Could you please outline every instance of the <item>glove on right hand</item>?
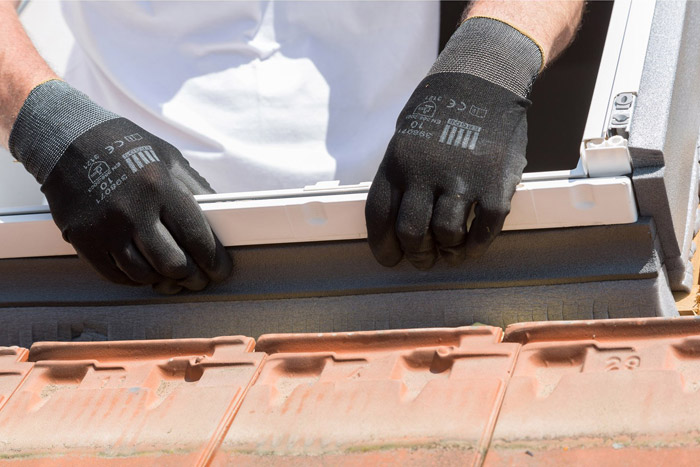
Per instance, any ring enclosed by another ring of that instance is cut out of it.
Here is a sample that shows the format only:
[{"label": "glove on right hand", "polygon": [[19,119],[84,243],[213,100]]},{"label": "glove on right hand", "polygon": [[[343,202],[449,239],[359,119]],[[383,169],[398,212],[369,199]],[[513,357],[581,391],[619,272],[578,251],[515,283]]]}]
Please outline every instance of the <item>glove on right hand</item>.
[{"label": "glove on right hand", "polygon": [[[432,75],[424,79],[411,97],[398,119],[397,128],[371,187],[366,207],[369,243],[376,258],[382,265],[393,266],[404,256],[419,269],[431,268],[440,254],[451,264],[458,264],[468,256],[480,256],[499,232],[510,209],[510,201],[526,165],[525,152],[527,141],[526,110],[530,102],[503,88],[475,76],[454,73]],[[467,216],[476,201],[476,215],[467,234]]]},{"label": "glove on right hand", "polygon": [[80,256],[111,281],[124,284],[152,284],[161,293],[175,293],[183,287],[199,291],[211,281],[221,281],[231,273],[232,265],[230,257],[212,231],[193,195],[213,192],[208,183],[193,169],[176,148],[126,119],[117,116],[99,107],[82,94],[61,81],[50,81],[34,89],[23,106],[11,133],[10,144],[12,152],[39,181],[48,200],[54,220],[62,232],[64,239],[72,244]]},{"label": "glove on right hand", "polygon": [[[398,118],[396,129],[369,192],[365,209],[369,244],[375,258],[384,266],[394,266],[405,256],[418,269],[432,268],[440,253],[450,264],[460,264],[467,256],[476,257],[482,255],[500,231],[510,208],[510,202],[526,164],[527,127],[526,110],[530,103],[525,97],[543,61],[542,53],[536,43],[513,27],[496,19],[479,17],[467,20],[452,37],[429,73],[414,92]],[[475,204],[475,217],[467,233],[467,220],[470,209]]]}]

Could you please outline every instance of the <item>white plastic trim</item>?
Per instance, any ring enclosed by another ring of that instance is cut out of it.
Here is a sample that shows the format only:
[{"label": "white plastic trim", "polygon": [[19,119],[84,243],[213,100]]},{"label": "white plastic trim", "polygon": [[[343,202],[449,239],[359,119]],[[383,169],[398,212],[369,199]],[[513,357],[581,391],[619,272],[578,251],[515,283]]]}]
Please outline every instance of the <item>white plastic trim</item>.
[{"label": "white plastic trim", "polygon": [[605,136],[614,98],[618,94],[624,92],[636,94],[638,91],[651,29],[656,0],[615,0],[594,91],[582,140],[584,143],[589,140]]},{"label": "white plastic trim", "polygon": [[621,136],[617,135],[607,139],[599,138],[593,139],[581,144],[581,159],[587,172],[590,177],[606,177],[624,175],[632,173],[631,159],[628,147],[628,141]]},{"label": "white plastic trim", "polygon": [[[316,190],[285,190],[287,196],[275,197],[275,192],[259,192],[257,198],[226,200],[225,195],[205,195],[197,198],[214,231],[225,246],[234,246],[359,239],[366,237],[364,209],[368,186],[364,184],[350,187],[334,186]],[[630,179],[626,177],[523,182],[519,185],[512,201],[512,210],[505,223],[504,230],[514,230],[633,223],[637,220],[637,210]],[[70,255],[75,253],[72,247],[64,242],[45,205],[0,213],[0,258],[13,258]],[[346,190],[359,192],[341,193]]]}]

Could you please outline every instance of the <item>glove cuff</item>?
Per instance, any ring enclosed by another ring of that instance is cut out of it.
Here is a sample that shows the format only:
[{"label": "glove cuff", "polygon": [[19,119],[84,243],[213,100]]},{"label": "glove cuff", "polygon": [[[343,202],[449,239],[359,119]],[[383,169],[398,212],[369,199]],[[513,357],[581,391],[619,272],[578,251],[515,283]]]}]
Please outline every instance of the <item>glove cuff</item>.
[{"label": "glove cuff", "polygon": [[58,161],[73,141],[88,130],[104,122],[118,117],[118,115],[108,111],[91,101],[89,97],[61,80],[50,80],[39,85],[32,90],[21,108],[10,134],[9,148],[13,156],[23,164],[28,172],[32,174],[40,184],[44,183]]},{"label": "glove cuff", "polygon": [[431,69],[429,75],[446,72],[468,73],[501,86],[522,97],[527,97],[533,83],[544,64],[544,55],[539,45],[531,38],[512,26],[500,20],[486,17],[472,17],[465,21],[452,36]]}]

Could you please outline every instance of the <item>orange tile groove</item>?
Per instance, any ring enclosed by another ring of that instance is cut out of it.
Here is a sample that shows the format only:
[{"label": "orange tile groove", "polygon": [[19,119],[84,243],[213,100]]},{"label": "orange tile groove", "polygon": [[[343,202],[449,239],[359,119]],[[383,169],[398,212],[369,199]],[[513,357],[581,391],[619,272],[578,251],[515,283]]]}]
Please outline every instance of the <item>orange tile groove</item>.
[{"label": "orange tile groove", "polygon": [[700,454],[700,417],[700,319],[636,319],[566,323],[544,323],[515,325],[507,330],[505,339],[523,343],[501,410],[485,465],[560,465],[596,459],[606,465],[665,464],[682,462]]},{"label": "orange tile groove", "polygon": [[504,334],[499,328],[477,327],[322,334],[265,335],[257,343],[247,337],[92,343],[37,343],[29,350],[0,347],[0,464],[45,465],[342,465],[549,465],[582,464],[627,465],[634,463],[666,465],[695,464],[700,450],[700,318],[651,318],[596,321],[525,323],[509,326]]},{"label": "orange tile groove", "polygon": [[375,463],[411,453],[414,462],[458,461],[460,465],[478,465],[487,446],[503,393],[519,348],[518,344],[500,343],[502,333],[499,328],[469,328],[298,335],[274,335],[261,337],[256,348],[270,353],[257,380],[250,389],[212,465],[354,463]]},{"label": "orange tile groove", "polygon": [[59,464],[67,462],[60,456],[79,456],[82,463],[123,463],[195,465],[225,423],[230,423],[225,418],[242,399],[242,394],[260,366],[264,354],[253,352],[254,340],[246,337],[105,343],[46,343],[33,346],[28,359],[34,362],[34,368],[0,413],[0,458]]},{"label": "orange tile groove", "polygon": [[19,347],[0,347],[0,410],[2,408],[30,371],[32,366],[31,364],[25,363],[28,355],[27,350]]}]

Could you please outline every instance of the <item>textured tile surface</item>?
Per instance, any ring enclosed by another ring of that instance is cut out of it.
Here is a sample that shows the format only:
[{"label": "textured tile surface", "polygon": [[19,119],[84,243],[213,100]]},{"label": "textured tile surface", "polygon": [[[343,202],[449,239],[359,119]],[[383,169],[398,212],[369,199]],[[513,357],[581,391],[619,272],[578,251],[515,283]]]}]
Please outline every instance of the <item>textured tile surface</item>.
[{"label": "textured tile surface", "polygon": [[650,319],[526,323],[509,326],[504,334],[499,328],[473,327],[318,334],[262,335],[257,345],[248,337],[119,342],[34,344],[29,352],[20,348],[0,348],[0,465],[282,465],[289,466],[332,465],[694,465],[700,453],[700,318]]},{"label": "textured tile surface", "polygon": [[327,463],[377,463],[395,461],[400,458],[409,463],[458,463],[462,465],[478,464],[485,449],[519,345],[499,343],[502,331],[496,328],[467,328],[307,335],[284,335],[262,336],[257,348],[270,353],[259,377],[251,388],[233,423],[215,460],[215,464],[302,462],[319,463],[323,454]]},{"label": "textured tile surface", "polygon": [[[28,353],[26,349],[15,347],[0,347],[0,408],[1,410],[9,398],[21,383],[29,372],[32,366],[30,363],[25,363]],[[2,442],[0,440],[0,447]]]},{"label": "textured tile surface", "polygon": [[29,358],[34,364],[34,369],[0,412],[0,458],[45,462],[52,457],[56,463],[71,463],[67,460],[76,455],[86,464],[101,461],[193,465],[206,459],[215,444],[225,432],[247,386],[254,377],[263,358],[263,354],[251,353],[255,341],[244,337],[227,338],[105,343],[39,344],[32,347]]},{"label": "textured tile surface", "polygon": [[596,459],[606,464],[629,463],[633,460],[657,463],[676,462],[700,454],[700,417],[700,319],[647,319],[593,322],[517,325],[508,329],[505,339],[523,343],[499,416],[487,460],[488,465],[531,463],[559,465]]}]

